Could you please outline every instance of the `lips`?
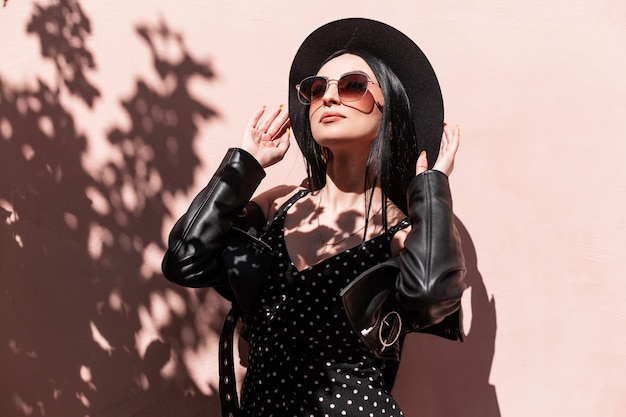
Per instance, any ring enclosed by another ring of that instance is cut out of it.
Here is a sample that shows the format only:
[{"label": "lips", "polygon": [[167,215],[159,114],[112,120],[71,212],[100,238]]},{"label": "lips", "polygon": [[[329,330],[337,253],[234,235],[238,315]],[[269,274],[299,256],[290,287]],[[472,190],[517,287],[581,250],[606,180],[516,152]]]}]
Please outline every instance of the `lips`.
[{"label": "lips", "polygon": [[342,119],[346,117],[341,114],[336,112],[324,112],[321,116],[319,121],[321,122],[319,123],[331,123]]}]

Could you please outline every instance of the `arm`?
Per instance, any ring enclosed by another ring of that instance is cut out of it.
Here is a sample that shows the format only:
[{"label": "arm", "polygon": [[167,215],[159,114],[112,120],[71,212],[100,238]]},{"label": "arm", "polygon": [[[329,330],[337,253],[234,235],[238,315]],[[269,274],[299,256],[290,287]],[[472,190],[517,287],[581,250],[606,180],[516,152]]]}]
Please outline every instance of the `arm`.
[{"label": "arm", "polygon": [[423,171],[413,179],[409,186],[407,194],[412,228],[405,241],[405,246],[400,255],[400,272],[397,277],[395,298],[404,318],[408,319],[408,327],[417,330],[440,322],[446,317],[457,311],[460,307],[461,296],[465,288],[464,278],[465,274],[465,265],[459,236],[454,224],[454,217],[452,209],[452,203],[447,176],[439,170]]},{"label": "arm", "polygon": [[416,175],[409,185],[407,192],[408,205],[412,226],[404,241],[404,246],[399,255],[366,271],[342,290],[341,296],[348,319],[365,344],[378,356],[385,359],[399,360],[402,334],[412,331],[426,332],[454,340],[464,338],[460,328],[460,299],[465,286],[464,281],[465,269],[460,240],[455,227],[448,177],[452,170],[459,139],[458,128],[452,133],[445,128],[441,148],[433,170],[429,171],[425,153],[417,160]]},{"label": "arm", "polygon": [[416,176],[409,185],[407,192],[408,207],[412,225],[411,231],[407,236],[401,256],[401,271],[396,281],[396,300],[399,306],[410,319],[412,328],[419,329],[438,323],[460,309],[460,299],[465,286],[463,281],[465,273],[464,260],[459,236],[455,226],[448,177],[452,172],[460,138],[460,130],[458,126],[453,130],[445,125],[438,157],[432,171],[427,170],[428,162],[424,153],[419,157],[416,166]]},{"label": "arm", "polygon": [[[225,247],[228,235],[233,225],[238,219],[248,223],[264,223],[264,216],[258,215],[261,211],[257,205],[248,201],[265,175],[265,168],[281,160],[289,146],[289,122],[286,110],[281,107],[266,115],[264,108],[256,112],[244,131],[241,142],[241,148],[231,148],[207,186],[196,196],[188,210],[177,222],[171,231],[168,242],[168,248],[162,263],[163,273],[169,280],[178,284],[191,287],[219,286],[224,284],[222,253]],[[244,217],[238,216],[248,204],[248,215]]]},{"label": "arm", "polygon": [[242,149],[230,148],[210,182],[193,200],[187,212],[176,222],[169,236],[168,249],[163,260],[162,269],[167,279],[180,285],[191,287],[217,286],[223,284],[221,251],[223,251],[227,235],[240,212],[245,208],[256,189],[265,175],[264,170],[254,157]]}]

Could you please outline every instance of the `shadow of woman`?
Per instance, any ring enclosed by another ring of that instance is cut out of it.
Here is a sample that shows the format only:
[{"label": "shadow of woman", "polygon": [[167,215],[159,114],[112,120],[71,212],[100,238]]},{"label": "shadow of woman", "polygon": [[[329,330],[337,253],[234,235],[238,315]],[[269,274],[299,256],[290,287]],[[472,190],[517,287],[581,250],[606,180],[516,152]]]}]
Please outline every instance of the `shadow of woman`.
[{"label": "shadow of woman", "polygon": [[460,416],[467,417],[501,417],[495,387],[488,382],[495,350],[496,324],[495,298],[488,296],[482,277],[478,269],[476,251],[468,231],[457,217],[456,222],[462,241],[467,270],[466,281],[468,288],[464,296],[471,298],[471,312],[465,311],[465,314],[471,313],[471,327],[466,335],[464,343],[452,342],[431,335],[413,334],[408,336],[404,344],[403,355],[395,385],[394,394],[404,411],[406,416],[437,417],[443,416],[448,417]]}]

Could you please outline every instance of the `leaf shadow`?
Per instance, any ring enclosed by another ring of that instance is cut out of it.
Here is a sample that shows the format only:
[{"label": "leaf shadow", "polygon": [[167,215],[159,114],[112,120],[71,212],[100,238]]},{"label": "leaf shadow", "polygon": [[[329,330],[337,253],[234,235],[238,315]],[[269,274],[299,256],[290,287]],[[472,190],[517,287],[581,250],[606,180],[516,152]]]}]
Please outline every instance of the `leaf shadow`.
[{"label": "leaf shadow", "polygon": [[[87,47],[92,27],[78,0],[61,0],[48,6],[36,5],[25,31],[40,40],[42,59],[54,62],[57,82],[49,83],[39,80],[35,88],[9,84],[0,76],[0,294],[0,358],[4,374],[0,382],[0,415],[57,416],[81,415],[104,416],[194,416],[220,409],[215,387],[197,369],[210,354],[209,341],[218,334],[226,307],[214,290],[189,291],[169,284],[152,265],[164,250],[161,231],[165,220],[172,217],[167,204],[175,194],[187,192],[200,161],[191,146],[198,135],[200,123],[218,118],[218,112],[195,97],[189,83],[192,78],[209,82],[214,80],[211,62],[195,58],[186,46],[182,35],[170,29],[166,22],[137,25],[137,34],[151,51],[160,82],[138,79],[128,98],[119,102],[131,122],[112,126],[106,134],[109,157],[95,176],[83,167],[89,137],[79,131],[73,108],[63,99],[70,94],[90,109],[101,94],[89,75],[97,69],[94,55]],[[169,42],[181,59],[174,59],[159,49],[158,42]]]}]

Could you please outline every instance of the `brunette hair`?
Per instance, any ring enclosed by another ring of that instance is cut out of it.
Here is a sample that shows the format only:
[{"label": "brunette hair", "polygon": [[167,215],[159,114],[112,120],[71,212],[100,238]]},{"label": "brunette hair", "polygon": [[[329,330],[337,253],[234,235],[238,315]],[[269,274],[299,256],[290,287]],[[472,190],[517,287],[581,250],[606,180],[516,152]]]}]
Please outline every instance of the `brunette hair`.
[{"label": "brunette hair", "polygon": [[[381,185],[383,206],[383,224],[387,229],[386,199],[388,198],[407,215],[408,213],[406,194],[409,183],[415,175],[415,166],[418,155],[418,149],[409,100],[403,85],[393,71],[384,62],[367,51],[360,50],[342,49],[329,56],[320,67],[330,60],[345,54],[352,54],[361,57],[369,66],[375,75],[383,93],[384,103],[379,131],[371,147],[367,162],[364,189],[367,193],[379,180]],[[292,124],[297,141],[306,162],[309,191],[317,190],[325,186],[326,162],[322,155],[322,148],[314,140],[311,131],[307,105],[302,105],[293,117]],[[370,209],[372,194],[366,203],[368,214]]]}]

